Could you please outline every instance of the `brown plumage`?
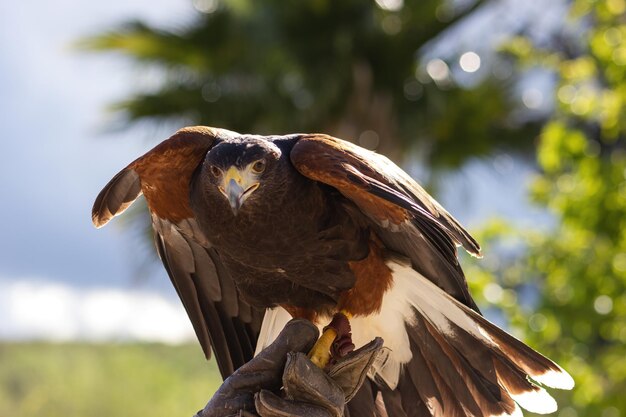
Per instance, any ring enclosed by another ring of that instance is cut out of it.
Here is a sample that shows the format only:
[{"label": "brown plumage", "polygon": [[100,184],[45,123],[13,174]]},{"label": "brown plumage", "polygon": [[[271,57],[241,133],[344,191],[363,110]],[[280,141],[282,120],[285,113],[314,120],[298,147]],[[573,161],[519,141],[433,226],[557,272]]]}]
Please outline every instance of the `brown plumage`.
[{"label": "brown plumage", "polygon": [[353,287],[342,293],[337,305],[337,309],[341,311],[346,311],[355,316],[367,316],[380,311],[384,294],[392,284],[393,278],[391,269],[386,265],[385,260],[384,248],[381,242],[373,235],[370,239],[368,256],[362,260],[349,262],[349,266],[355,277],[355,283]]},{"label": "brown plumage", "polygon": [[332,314],[342,309],[355,317],[352,321],[353,338],[357,344],[382,335],[390,350],[376,365],[374,374],[358,397],[372,402],[352,405],[353,411],[393,416],[513,415],[519,411],[515,401],[532,411],[547,412],[555,408],[554,401],[530,379],[558,388],[571,388],[571,378],[557,365],[485,320],[476,308],[457,258],[456,247],[461,245],[472,255],[480,255],[479,244],[431,197],[403,171],[385,157],[327,135],[253,136],[203,126],[183,129],[129,165],[108,183],[95,201],[92,218],[98,228],[123,211],[143,192],[151,212],[157,250],[190,318],[207,358],[213,349],[223,378],[251,358],[255,350],[267,344],[281,325],[281,310],[325,325]]}]

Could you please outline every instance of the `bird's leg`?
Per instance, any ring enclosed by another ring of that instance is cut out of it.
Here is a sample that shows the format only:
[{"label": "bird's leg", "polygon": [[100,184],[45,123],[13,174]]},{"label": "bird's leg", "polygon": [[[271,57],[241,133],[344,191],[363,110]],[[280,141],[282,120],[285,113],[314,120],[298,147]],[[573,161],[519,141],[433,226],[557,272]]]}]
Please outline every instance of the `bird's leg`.
[{"label": "bird's leg", "polygon": [[322,369],[326,367],[330,362],[331,358],[336,359],[340,358],[354,349],[354,345],[351,339],[351,330],[349,320],[353,315],[344,310],[335,314],[331,322],[324,329],[323,333],[309,353],[308,355],[312,362]]}]

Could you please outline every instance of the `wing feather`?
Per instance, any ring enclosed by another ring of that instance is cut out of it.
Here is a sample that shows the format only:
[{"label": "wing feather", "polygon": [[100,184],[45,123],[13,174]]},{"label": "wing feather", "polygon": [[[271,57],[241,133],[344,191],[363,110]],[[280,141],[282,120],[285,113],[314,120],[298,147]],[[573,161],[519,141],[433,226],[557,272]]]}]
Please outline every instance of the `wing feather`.
[{"label": "wing feather", "polygon": [[140,195],[142,191],[139,177],[135,170],[131,168],[126,168],[118,173],[111,179],[96,198],[92,211],[92,220],[95,226],[99,228],[103,226],[115,216],[123,213]]},{"label": "wing feather", "polygon": [[214,353],[223,378],[227,377],[236,369],[252,358],[256,344],[264,312],[253,308],[241,299],[232,278],[222,263],[219,253],[211,245],[198,227],[189,203],[189,185],[194,172],[217,139],[226,136],[232,136],[232,132],[204,127],[184,128],[133,162],[114,177],[104,188],[96,199],[92,212],[93,223],[98,227],[105,225],[111,218],[122,213],[131,203],[143,193],[147,200],[152,217],[156,249],[192,323],[193,327],[207,359]]},{"label": "wing feather", "polygon": [[367,216],[371,219],[378,236],[388,248],[410,258],[415,269],[457,299],[477,311],[478,309],[469,292],[463,272],[458,262],[456,246],[463,246],[471,255],[480,256],[480,247],[467,231],[416,182],[401,169],[385,157],[342,140],[325,135],[302,135],[291,151],[290,158],[295,168],[304,176],[333,187],[350,200]]}]

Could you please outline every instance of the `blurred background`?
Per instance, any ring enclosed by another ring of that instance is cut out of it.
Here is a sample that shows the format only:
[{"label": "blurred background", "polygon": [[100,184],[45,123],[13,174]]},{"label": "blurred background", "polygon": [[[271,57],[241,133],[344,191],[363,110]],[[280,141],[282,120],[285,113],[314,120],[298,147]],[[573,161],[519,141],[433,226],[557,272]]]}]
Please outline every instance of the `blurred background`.
[{"label": "blurred background", "polygon": [[190,416],[203,406],[220,382],[215,365],[204,360],[188,320],[153,251],[144,211],[139,207],[99,232],[90,225],[90,207],[99,190],[118,170],[181,127],[197,123],[251,133],[326,132],[389,155],[429,189],[482,243],[485,257],[478,261],[462,255],[472,293],[487,317],[567,368],[578,384],[572,392],[552,392],[559,402],[558,417],[626,415],[626,134],[626,0],[304,0],[287,4],[276,0],[111,0],[104,2],[61,0],[53,3],[3,2],[0,6],[0,234],[0,416]]}]

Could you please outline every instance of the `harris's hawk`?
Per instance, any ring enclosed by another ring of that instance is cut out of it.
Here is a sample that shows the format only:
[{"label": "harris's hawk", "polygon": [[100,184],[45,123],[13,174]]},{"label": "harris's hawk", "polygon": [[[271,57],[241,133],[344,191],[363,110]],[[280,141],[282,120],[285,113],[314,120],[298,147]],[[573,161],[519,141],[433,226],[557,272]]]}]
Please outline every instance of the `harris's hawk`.
[{"label": "harris's hawk", "polygon": [[226,377],[268,344],[291,316],[306,318],[323,327],[339,311],[351,317],[352,339],[359,346],[380,335],[388,348],[373,368],[369,389],[379,393],[389,416],[488,416],[521,414],[518,406],[538,413],[555,411],[556,403],[539,384],[569,390],[575,382],[562,368],[483,318],[471,296],[457,257],[457,246],[462,246],[471,254],[479,256],[480,247],[461,225],[411,178],[386,157],[323,134],[297,134],[282,136],[241,135],[227,130],[205,127],[189,127],[181,130],[127,166],[108,183],[96,199],[91,218],[98,228],[126,209],[143,192],[150,209],[157,250],[189,316],[207,359],[213,350],[222,376]]}]

